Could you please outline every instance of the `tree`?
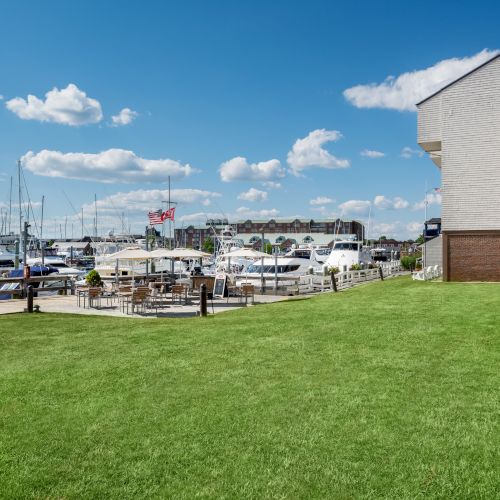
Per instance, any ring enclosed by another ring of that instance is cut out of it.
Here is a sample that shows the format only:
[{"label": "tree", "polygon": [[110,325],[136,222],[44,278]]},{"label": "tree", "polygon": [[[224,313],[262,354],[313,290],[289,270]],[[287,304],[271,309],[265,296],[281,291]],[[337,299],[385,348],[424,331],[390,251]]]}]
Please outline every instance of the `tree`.
[{"label": "tree", "polygon": [[420,245],[424,243],[425,241],[423,235],[419,235],[417,239],[416,238],[416,243]]},{"label": "tree", "polygon": [[272,254],[272,251],[273,247],[271,243],[266,243],[264,246],[264,252],[270,254]]},{"label": "tree", "polygon": [[205,239],[202,246],[203,251],[207,252],[208,253],[213,253],[214,251],[214,242],[212,238],[210,237],[209,237]]}]

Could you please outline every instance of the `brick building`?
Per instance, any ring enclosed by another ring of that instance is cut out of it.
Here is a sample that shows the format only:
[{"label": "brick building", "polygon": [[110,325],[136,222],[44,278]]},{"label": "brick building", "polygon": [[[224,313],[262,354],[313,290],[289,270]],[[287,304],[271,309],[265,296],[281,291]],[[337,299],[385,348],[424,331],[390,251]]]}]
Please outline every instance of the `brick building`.
[{"label": "brick building", "polygon": [[[241,239],[245,245],[250,246],[262,238],[262,232],[266,241],[272,244],[281,244],[285,242],[299,244],[310,243],[322,245],[327,245],[336,239],[362,239],[364,235],[364,227],[361,222],[353,220],[348,221],[337,219],[297,219],[240,220],[230,224],[237,234],[236,238]],[[229,222],[226,220],[211,220],[204,226],[197,226],[191,225],[185,228],[175,228],[176,240],[180,246],[199,248],[207,238],[212,238]]]},{"label": "brick building", "polygon": [[442,212],[441,217],[443,276],[445,281],[500,281],[500,54],[488,61],[418,104],[418,142],[442,172]]}]

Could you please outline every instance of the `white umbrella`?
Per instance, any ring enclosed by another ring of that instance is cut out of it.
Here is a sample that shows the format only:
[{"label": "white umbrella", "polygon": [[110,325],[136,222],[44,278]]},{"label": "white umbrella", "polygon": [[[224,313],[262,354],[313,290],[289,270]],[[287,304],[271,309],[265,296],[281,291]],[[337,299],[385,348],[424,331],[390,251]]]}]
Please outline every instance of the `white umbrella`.
[{"label": "white umbrella", "polygon": [[[109,258],[115,259],[117,263],[116,268],[116,277],[118,280],[118,260],[147,260],[152,258],[151,253],[138,247],[129,247],[110,255]],[[132,280],[134,276],[134,267],[132,264]],[[148,275],[148,270],[146,267],[146,271]]]},{"label": "white umbrella", "polygon": [[171,250],[170,257],[175,258],[196,258],[209,257],[210,255],[208,253],[193,249],[181,248],[176,248]]},{"label": "white umbrella", "polygon": [[173,258],[172,254],[172,250],[167,249],[163,248],[159,248],[150,252],[151,257],[158,258]]},{"label": "white umbrella", "polygon": [[129,260],[146,260],[152,258],[151,252],[149,252],[138,247],[134,248],[135,247],[129,247],[131,248],[126,248],[113,254],[109,256],[110,259]]},{"label": "white umbrella", "polygon": [[242,248],[237,250],[226,253],[221,257],[226,258],[231,258],[236,257],[254,259],[260,259],[272,257],[268,254],[249,248]]}]

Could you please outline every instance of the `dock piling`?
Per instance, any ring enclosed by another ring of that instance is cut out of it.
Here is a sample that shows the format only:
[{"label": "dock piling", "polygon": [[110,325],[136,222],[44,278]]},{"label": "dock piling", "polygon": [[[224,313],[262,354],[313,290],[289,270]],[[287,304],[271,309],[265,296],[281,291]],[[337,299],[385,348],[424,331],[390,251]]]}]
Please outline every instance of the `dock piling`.
[{"label": "dock piling", "polygon": [[207,315],[207,287],[205,283],[202,283],[200,287],[200,316],[202,317],[206,317]]}]

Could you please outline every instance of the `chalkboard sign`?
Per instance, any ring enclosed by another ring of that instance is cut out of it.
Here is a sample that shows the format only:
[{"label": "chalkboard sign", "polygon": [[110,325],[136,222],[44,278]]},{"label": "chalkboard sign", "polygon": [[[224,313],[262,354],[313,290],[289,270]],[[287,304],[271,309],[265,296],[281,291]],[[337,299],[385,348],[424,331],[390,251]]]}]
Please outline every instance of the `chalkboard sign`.
[{"label": "chalkboard sign", "polygon": [[217,273],[215,279],[213,291],[213,296],[222,298],[225,296],[226,282],[227,277],[225,273]]}]

